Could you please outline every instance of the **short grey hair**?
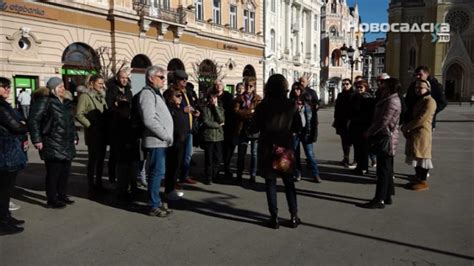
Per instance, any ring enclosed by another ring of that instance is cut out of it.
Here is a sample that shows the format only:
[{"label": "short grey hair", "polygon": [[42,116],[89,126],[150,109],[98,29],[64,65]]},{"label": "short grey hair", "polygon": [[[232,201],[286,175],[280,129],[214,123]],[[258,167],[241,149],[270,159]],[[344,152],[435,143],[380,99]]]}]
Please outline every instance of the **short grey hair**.
[{"label": "short grey hair", "polygon": [[165,74],[166,72],[166,70],[164,68],[155,65],[148,67],[146,70],[146,74],[145,79],[146,77],[146,82],[148,85],[149,81],[149,77],[156,75],[157,73],[161,73]]}]

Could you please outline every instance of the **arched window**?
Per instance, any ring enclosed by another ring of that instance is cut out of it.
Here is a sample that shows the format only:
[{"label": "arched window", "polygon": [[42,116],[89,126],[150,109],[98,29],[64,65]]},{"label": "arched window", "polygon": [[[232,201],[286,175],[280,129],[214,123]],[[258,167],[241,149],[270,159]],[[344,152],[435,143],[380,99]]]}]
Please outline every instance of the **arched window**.
[{"label": "arched window", "polygon": [[334,36],[332,37],[338,36],[338,32],[335,26],[331,26],[330,29],[330,36]]},{"label": "arched window", "polygon": [[271,50],[273,53],[276,49],[275,36],[275,31],[272,29],[271,28],[270,37]]},{"label": "arched window", "polygon": [[99,58],[96,53],[91,47],[86,44],[82,43],[73,43],[67,47],[63,53],[62,58],[62,64],[70,66],[78,66],[83,67],[87,69],[100,69],[100,62]]},{"label": "arched window", "polygon": [[181,60],[177,58],[173,58],[168,64],[167,68],[168,74],[167,73],[168,84],[172,84],[175,83],[174,72],[176,70],[184,70],[185,72],[185,67],[182,61]]},{"label": "arched window", "polygon": [[337,5],[336,0],[333,0],[332,4],[331,5],[331,13],[337,13]]},{"label": "arched window", "polygon": [[335,51],[334,49],[331,55],[331,65],[334,66],[340,66],[340,51],[339,49],[335,49]]},{"label": "arched window", "polygon": [[147,56],[140,54],[138,55],[137,55],[132,59],[131,66],[132,69],[145,69],[150,66],[151,66],[151,62],[148,58]]},{"label": "arched window", "polygon": [[243,73],[243,77],[256,77],[256,72],[253,66],[251,65],[246,65],[244,68]]}]

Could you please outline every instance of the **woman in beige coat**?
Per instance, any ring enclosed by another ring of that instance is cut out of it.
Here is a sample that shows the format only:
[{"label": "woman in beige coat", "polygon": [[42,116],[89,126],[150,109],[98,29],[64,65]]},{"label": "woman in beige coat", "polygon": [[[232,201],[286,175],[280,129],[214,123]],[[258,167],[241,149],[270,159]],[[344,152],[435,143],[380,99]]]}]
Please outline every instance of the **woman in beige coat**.
[{"label": "woman in beige coat", "polygon": [[417,191],[428,190],[427,178],[429,169],[433,168],[431,151],[432,149],[432,122],[436,107],[436,102],[430,95],[431,87],[429,82],[424,80],[419,80],[416,84],[416,93],[418,98],[413,110],[412,119],[405,124],[402,128],[403,133],[406,139],[407,139],[405,152],[406,156],[406,163],[415,167],[415,180],[407,184],[407,188]]}]

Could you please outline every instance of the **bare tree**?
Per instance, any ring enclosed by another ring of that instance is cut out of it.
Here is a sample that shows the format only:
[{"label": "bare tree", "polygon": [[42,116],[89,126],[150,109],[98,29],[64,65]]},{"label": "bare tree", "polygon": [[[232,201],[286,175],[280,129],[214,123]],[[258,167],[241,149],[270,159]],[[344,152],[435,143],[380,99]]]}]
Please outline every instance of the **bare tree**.
[{"label": "bare tree", "polygon": [[193,73],[191,75],[196,82],[198,83],[199,87],[199,91],[200,97],[204,97],[212,87],[215,81],[223,79],[227,75],[223,71],[224,65],[218,63],[214,60],[206,59],[201,62],[196,62],[192,64],[193,69]]}]

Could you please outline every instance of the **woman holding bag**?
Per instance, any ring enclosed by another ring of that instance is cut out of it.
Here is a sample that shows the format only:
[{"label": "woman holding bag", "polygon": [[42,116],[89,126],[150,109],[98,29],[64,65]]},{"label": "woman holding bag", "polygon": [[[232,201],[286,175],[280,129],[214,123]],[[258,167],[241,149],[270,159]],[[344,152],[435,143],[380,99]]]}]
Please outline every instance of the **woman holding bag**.
[{"label": "woman holding bag", "polygon": [[250,128],[251,132],[260,132],[259,138],[258,155],[258,168],[261,176],[265,178],[266,192],[269,210],[271,217],[268,223],[269,227],[275,229],[279,228],[276,188],[276,178],[281,177],[285,187],[285,192],[291,217],[290,224],[291,228],[296,228],[301,222],[298,216],[296,192],[291,165],[288,173],[284,173],[275,169],[274,164],[274,152],[275,148],[287,150],[292,150],[292,139],[293,133],[298,132],[302,125],[296,121],[297,113],[297,108],[293,101],[287,99],[288,87],[288,82],[282,74],[274,74],[269,78],[265,88],[265,97],[261,103],[256,107],[253,120]]},{"label": "woman holding bag", "polygon": [[19,171],[25,168],[27,160],[26,155],[23,150],[19,140],[19,136],[26,134],[28,129],[25,123],[18,112],[14,110],[6,100],[10,95],[10,81],[6,78],[0,76],[0,235],[13,234],[21,232],[25,229],[18,226],[24,224],[24,221],[15,219],[9,212],[9,206],[10,198],[15,182],[16,177]]},{"label": "woman holding bag", "polygon": [[51,77],[47,83],[47,88],[40,89],[33,94],[35,99],[31,108],[29,119],[29,124],[31,139],[35,147],[39,150],[41,159],[45,160],[46,172],[46,188],[47,204],[48,208],[58,209],[63,208],[68,204],[72,204],[75,202],[69,198],[67,194],[68,179],[70,174],[71,163],[76,154],[75,145],[78,139],[74,122],[74,116],[72,110],[72,94],[65,89],[63,81],[57,77]]},{"label": "woman holding bag", "polygon": [[384,80],[381,89],[381,98],[377,103],[375,107],[375,111],[372,124],[365,135],[368,139],[381,138],[388,138],[388,147],[376,147],[377,164],[376,169],[377,181],[375,197],[369,202],[358,206],[369,209],[384,208],[386,204],[392,204],[392,200],[391,196],[394,195],[393,167],[393,163],[398,141],[398,126],[401,110],[401,103],[398,94],[401,86],[398,80],[394,78]]}]

